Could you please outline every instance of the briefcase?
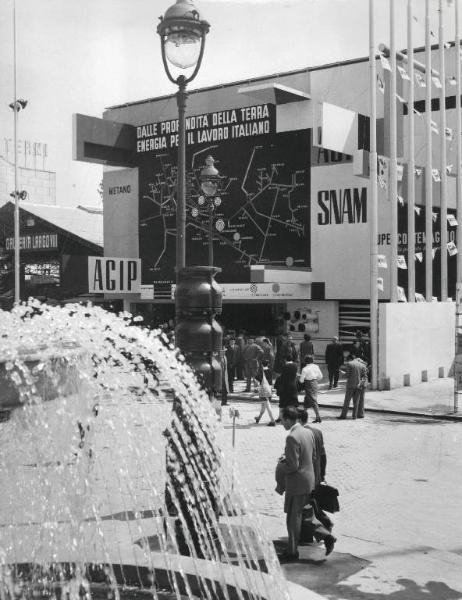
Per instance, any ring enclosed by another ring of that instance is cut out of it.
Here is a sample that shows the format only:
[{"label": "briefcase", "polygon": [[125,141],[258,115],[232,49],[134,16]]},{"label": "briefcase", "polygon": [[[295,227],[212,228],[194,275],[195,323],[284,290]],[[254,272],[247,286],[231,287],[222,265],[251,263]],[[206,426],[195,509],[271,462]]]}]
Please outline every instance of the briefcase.
[{"label": "briefcase", "polygon": [[336,488],[327,484],[319,484],[316,488],[313,493],[313,497],[317,502],[320,509],[328,512],[333,513],[338,512],[340,508],[338,500],[339,493]]}]

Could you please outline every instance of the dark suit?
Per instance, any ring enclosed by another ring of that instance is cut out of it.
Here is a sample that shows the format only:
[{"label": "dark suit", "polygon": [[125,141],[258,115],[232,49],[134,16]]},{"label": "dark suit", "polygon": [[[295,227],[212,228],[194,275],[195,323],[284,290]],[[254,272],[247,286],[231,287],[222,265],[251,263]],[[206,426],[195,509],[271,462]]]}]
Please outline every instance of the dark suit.
[{"label": "dark suit", "polygon": [[300,536],[303,507],[309,503],[310,495],[315,485],[315,475],[313,465],[313,455],[315,451],[315,443],[313,433],[303,427],[300,423],[296,423],[291,429],[286,439],[285,452],[285,459],[280,466],[285,478],[285,498],[284,509],[287,515],[286,519],[288,534],[288,552],[296,555]]},{"label": "dark suit", "polygon": [[338,342],[332,342],[327,345],[325,353],[325,360],[328,368],[329,384],[330,388],[331,386],[337,387],[339,375],[340,366],[344,363],[343,346]]}]

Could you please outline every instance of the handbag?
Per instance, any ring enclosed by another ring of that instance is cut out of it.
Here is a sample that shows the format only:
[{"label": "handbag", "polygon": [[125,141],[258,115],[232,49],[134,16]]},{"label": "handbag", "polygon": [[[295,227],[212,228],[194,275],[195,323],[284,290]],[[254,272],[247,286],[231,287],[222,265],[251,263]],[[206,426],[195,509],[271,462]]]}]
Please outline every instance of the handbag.
[{"label": "handbag", "polygon": [[334,487],[327,484],[318,484],[313,492],[312,496],[316,501],[320,509],[328,512],[333,513],[338,512],[340,509],[338,498],[339,494],[338,490]]},{"label": "handbag", "polygon": [[260,384],[259,391],[259,397],[262,398],[271,398],[272,394],[271,386],[270,385],[266,378],[264,371],[262,375],[262,380]]}]

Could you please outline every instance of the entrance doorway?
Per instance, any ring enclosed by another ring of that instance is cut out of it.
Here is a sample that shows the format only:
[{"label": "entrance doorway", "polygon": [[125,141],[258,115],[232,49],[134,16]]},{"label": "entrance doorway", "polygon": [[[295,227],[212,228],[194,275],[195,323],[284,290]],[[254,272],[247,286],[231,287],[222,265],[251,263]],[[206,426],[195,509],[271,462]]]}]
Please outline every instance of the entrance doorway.
[{"label": "entrance doorway", "polygon": [[238,333],[241,330],[245,330],[247,334],[256,336],[264,334],[268,336],[272,337],[278,334],[282,328],[283,322],[282,316],[285,309],[285,304],[261,304],[223,303],[222,314],[216,317],[225,331]]}]

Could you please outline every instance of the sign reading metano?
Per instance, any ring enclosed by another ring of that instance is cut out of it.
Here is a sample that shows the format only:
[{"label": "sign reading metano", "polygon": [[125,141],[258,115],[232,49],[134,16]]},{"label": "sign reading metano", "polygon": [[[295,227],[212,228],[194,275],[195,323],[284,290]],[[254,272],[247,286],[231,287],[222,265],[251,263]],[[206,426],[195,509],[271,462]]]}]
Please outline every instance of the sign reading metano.
[{"label": "sign reading metano", "polygon": [[[230,140],[259,135],[268,134],[275,128],[268,104],[246,107],[187,117],[186,124],[187,145]],[[137,152],[140,153],[176,147],[178,143],[178,131],[179,123],[177,119],[137,126]]]},{"label": "sign reading metano", "polygon": [[[19,243],[19,248],[22,250],[35,250],[58,249],[58,234],[40,233],[38,234],[20,236]],[[15,242],[14,237],[7,237],[5,241],[6,250],[15,250]]]}]

